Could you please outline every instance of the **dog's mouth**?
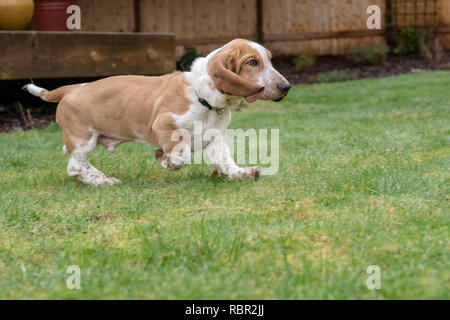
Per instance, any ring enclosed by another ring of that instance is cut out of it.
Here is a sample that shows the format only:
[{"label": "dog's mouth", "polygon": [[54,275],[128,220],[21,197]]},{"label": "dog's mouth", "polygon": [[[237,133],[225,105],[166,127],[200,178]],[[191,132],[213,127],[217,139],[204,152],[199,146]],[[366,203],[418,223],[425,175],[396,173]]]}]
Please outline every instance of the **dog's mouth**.
[{"label": "dog's mouth", "polygon": [[279,102],[285,97],[286,97],[287,94],[286,94],[282,95],[282,96],[278,98],[273,100],[275,102]]},{"label": "dog's mouth", "polygon": [[[254,102],[262,96],[264,92],[264,87],[252,95],[251,95],[244,97],[247,102],[252,103]],[[286,98],[287,93],[286,93],[281,96],[275,99],[270,99],[275,102],[280,102],[285,96]],[[264,97],[263,100],[266,100]],[[268,98],[267,100],[269,100]]]},{"label": "dog's mouth", "polygon": [[247,102],[252,103],[256,101],[262,94],[264,90],[264,87],[255,93],[249,96],[246,96],[245,99]]}]

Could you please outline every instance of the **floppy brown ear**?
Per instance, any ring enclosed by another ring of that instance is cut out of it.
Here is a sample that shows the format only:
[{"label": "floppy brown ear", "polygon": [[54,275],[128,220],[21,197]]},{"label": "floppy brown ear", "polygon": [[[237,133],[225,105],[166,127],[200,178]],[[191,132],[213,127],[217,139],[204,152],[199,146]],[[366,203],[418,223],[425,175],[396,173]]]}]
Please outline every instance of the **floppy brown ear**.
[{"label": "floppy brown ear", "polygon": [[238,75],[240,64],[237,58],[239,53],[236,49],[229,49],[227,50],[223,50],[215,54],[208,63],[207,70],[213,80],[216,87],[221,93],[237,96],[241,96],[245,97],[253,95],[263,89],[263,86],[248,80]]}]

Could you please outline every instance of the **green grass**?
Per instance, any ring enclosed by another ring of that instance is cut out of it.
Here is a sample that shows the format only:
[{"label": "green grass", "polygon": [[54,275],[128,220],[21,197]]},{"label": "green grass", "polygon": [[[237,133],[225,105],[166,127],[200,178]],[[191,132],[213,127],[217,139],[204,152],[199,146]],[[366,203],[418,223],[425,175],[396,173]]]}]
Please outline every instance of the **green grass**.
[{"label": "green grass", "polygon": [[[212,168],[207,165],[191,165],[177,172],[165,172],[153,159],[153,148],[140,144],[124,144],[112,155],[99,148],[91,154],[91,162],[106,173],[122,180],[120,185],[113,187],[89,187],[66,176],[66,160],[61,151],[62,138],[58,127],[0,135],[0,299],[19,298],[144,298],[155,299],[178,298],[333,299],[450,298],[449,237],[449,194],[450,72],[425,72],[396,77],[307,86],[296,86],[282,103],[259,102],[233,114],[232,128],[280,128],[280,170],[275,176],[263,176],[258,182],[211,179]],[[81,290],[66,289],[66,268],[71,265],[81,266]],[[381,290],[369,290],[366,285],[368,265],[378,265],[381,270]]]},{"label": "green grass", "polygon": [[355,80],[359,77],[358,76],[347,72],[343,70],[334,70],[332,71],[324,72],[314,75],[310,76],[308,80],[309,83],[326,83],[341,82],[346,81]]}]

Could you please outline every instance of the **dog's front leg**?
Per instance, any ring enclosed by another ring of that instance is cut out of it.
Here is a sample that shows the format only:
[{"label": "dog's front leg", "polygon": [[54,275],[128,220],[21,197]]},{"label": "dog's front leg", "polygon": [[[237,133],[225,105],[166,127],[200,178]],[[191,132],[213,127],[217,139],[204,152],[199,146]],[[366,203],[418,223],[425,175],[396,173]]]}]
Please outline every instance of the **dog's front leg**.
[{"label": "dog's front leg", "polygon": [[171,115],[162,115],[156,119],[153,125],[153,131],[158,133],[158,143],[161,149],[156,150],[154,154],[156,160],[163,168],[169,171],[177,170],[190,163],[191,157],[191,146],[185,141],[189,141],[190,137],[184,137],[183,133],[184,131],[172,125],[173,119]]},{"label": "dog's front leg", "polygon": [[247,177],[258,179],[260,175],[259,169],[257,166],[251,167],[239,167],[234,161],[231,155],[229,148],[225,140],[219,139],[214,139],[206,148],[206,153],[207,153],[212,165],[215,167],[216,171],[214,171],[213,176],[221,175],[226,176],[231,180],[242,179],[249,178]]}]

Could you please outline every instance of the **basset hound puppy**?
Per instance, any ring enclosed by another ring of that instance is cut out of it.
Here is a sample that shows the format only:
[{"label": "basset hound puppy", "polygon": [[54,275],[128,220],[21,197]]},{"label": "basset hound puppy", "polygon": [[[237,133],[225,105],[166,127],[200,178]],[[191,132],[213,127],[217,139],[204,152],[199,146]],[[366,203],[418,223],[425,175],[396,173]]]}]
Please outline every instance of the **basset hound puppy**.
[{"label": "basset hound puppy", "polygon": [[[27,84],[24,88],[32,94],[50,102],[59,102],[56,113],[56,122],[62,128],[64,154],[69,158],[67,170],[68,175],[75,177],[84,183],[92,185],[108,184],[113,185],[121,181],[103,173],[92,166],[88,161],[88,154],[101,144],[112,153],[119,144],[131,141],[143,142],[161,147],[155,153],[156,160],[165,170],[177,170],[190,162],[190,152],[205,149],[215,170],[214,174],[226,176],[230,179],[259,178],[259,167],[239,167],[232,158],[226,140],[215,137],[193,144],[193,137],[205,132],[195,132],[195,123],[201,123],[202,130],[214,129],[224,134],[231,121],[231,107],[237,97],[243,97],[250,103],[259,99],[279,101],[288,93],[291,84],[271,65],[271,53],[262,46],[254,42],[242,39],[236,39],[208,54],[195,60],[189,72],[175,72],[161,76],[113,76],[89,83],[64,86],[50,92],[33,84]],[[190,133],[191,139],[180,137],[173,139],[174,134],[178,129]]]}]

